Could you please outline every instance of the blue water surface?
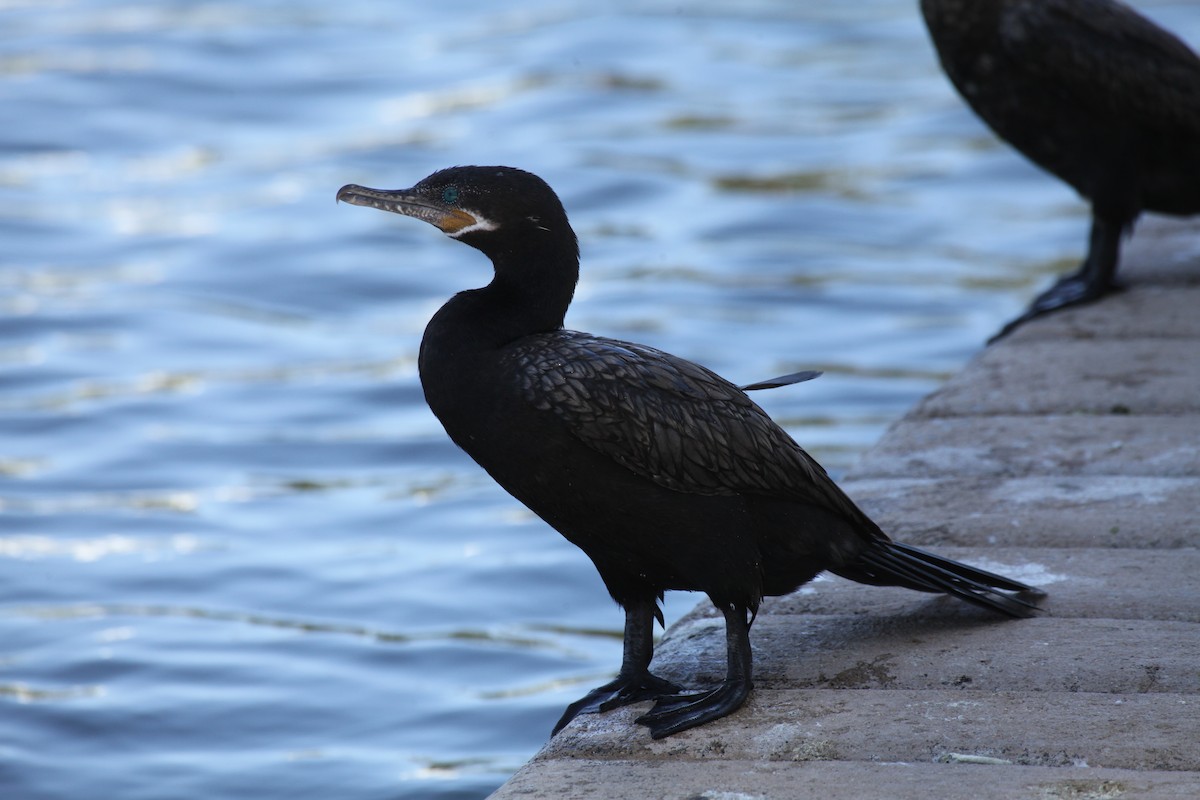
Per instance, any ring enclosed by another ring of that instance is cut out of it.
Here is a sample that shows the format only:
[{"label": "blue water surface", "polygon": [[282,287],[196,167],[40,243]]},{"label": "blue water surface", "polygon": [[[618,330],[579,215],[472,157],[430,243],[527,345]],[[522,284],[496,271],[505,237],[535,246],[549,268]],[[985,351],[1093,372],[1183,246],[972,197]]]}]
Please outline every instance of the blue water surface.
[{"label": "blue water surface", "polygon": [[[449,442],[424,405],[414,365],[423,324],[447,295],[488,281],[486,260],[416,221],[333,203],[340,184],[406,187],[437,168],[462,163],[508,164],[537,172],[559,190],[581,239],[585,265],[570,326],[649,343],[700,361],[741,383],[807,367],[827,371],[819,381],[761,395],[761,402],[837,475],[919,398],[959,367],[1035,290],[1081,255],[1088,213],[1077,197],[997,142],[963,106],[939,71],[913,0],[558,1],[423,3],[294,0],[8,0],[0,3],[0,775],[2,799],[481,798],[543,744],[562,707],[616,670],[622,620],[586,558],[505,495]],[[1200,43],[1200,11],[1191,0],[1143,0],[1138,7]],[[667,616],[675,619],[701,597],[670,597]]]}]

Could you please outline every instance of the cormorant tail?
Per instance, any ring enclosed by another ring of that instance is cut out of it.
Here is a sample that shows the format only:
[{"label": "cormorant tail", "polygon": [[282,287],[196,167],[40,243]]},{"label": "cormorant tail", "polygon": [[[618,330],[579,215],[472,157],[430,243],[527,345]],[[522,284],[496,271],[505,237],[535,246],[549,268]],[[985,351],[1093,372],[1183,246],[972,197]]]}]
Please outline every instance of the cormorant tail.
[{"label": "cormorant tail", "polygon": [[920,591],[949,594],[970,603],[1012,617],[1031,617],[1039,610],[1035,604],[1004,592],[1027,592],[1037,595],[1044,594],[1038,589],[987,571],[929,553],[913,546],[891,541],[879,541],[876,546],[868,548],[852,564],[831,571],[850,580],[871,585],[903,587]]}]

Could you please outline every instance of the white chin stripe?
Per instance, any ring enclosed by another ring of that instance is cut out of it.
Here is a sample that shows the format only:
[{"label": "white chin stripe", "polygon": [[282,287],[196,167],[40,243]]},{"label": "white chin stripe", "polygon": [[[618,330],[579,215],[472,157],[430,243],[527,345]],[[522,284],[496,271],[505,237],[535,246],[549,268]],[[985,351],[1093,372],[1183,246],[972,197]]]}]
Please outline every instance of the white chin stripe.
[{"label": "white chin stripe", "polygon": [[477,220],[472,224],[446,234],[452,238],[458,238],[465,234],[477,231],[492,231],[497,229],[499,225],[477,213],[468,209],[463,209]]}]

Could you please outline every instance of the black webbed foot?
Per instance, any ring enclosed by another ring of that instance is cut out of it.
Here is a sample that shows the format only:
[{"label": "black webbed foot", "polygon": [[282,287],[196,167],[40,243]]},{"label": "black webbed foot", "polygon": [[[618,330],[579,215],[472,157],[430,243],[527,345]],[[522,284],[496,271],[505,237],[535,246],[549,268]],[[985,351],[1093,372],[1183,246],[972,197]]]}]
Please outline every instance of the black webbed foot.
[{"label": "black webbed foot", "polygon": [[1118,287],[1107,282],[1103,283],[1090,279],[1081,272],[1076,272],[1061,278],[1052,286],[1034,299],[1028,310],[1008,323],[996,334],[988,340],[989,345],[1004,337],[1023,324],[1031,320],[1061,309],[1094,301],[1118,290]]},{"label": "black webbed foot", "polygon": [[649,668],[653,653],[653,626],[655,619],[661,620],[661,612],[653,596],[627,602],[622,665],[615,679],[593,690],[568,706],[550,734],[554,736],[579,714],[605,712],[624,705],[646,700],[655,700],[663,696],[679,693],[680,687],[650,673]]},{"label": "black webbed foot", "polygon": [[1031,305],[1030,313],[1042,314],[1072,305],[1084,303],[1101,298],[1113,289],[1107,282],[1100,282],[1084,274],[1078,272],[1062,277],[1048,289],[1036,297]]},{"label": "black webbed foot", "polygon": [[602,713],[626,705],[646,700],[655,700],[665,696],[674,695],[680,691],[679,686],[656,676],[647,671],[633,676],[619,676],[614,680],[594,689],[582,698],[570,704],[554,728],[551,735],[555,735],[580,713]]},{"label": "black webbed foot", "polygon": [[740,605],[717,603],[725,617],[726,629],[727,671],[725,681],[712,691],[690,694],[677,694],[660,697],[650,711],[635,721],[649,728],[652,738],[659,739],[712,721],[728,715],[742,706],[752,690],[752,659],[749,635],[751,621],[747,615],[755,613]]},{"label": "black webbed foot", "polygon": [[749,695],[753,684],[747,680],[727,680],[719,687],[711,691],[692,694],[678,694],[661,697],[648,713],[638,718],[635,722],[649,727],[652,738],[659,739],[728,715],[739,708]]},{"label": "black webbed foot", "polygon": [[1094,214],[1088,255],[1078,270],[1062,277],[1053,285],[1035,298],[1026,312],[1008,323],[995,335],[988,340],[988,344],[994,343],[1028,321],[1063,308],[1095,301],[1119,289],[1116,280],[1121,233],[1132,224],[1132,220],[1113,220]]}]

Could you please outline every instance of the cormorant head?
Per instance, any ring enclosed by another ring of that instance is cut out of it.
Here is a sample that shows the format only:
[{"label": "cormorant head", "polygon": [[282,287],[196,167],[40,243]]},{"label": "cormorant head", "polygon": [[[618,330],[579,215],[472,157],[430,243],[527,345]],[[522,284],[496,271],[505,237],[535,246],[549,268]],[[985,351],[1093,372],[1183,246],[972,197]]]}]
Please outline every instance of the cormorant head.
[{"label": "cormorant head", "polygon": [[557,195],[542,179],[526,171],[504,166],[460,166],[441,170],[430,175],[408,190],[380,190],[349,184],[338,190],[337,199],[356,205],[372,207],[417,218],[433,224],[449,236],[467,243],[491,255],[515,241],[548,237],[569,240],[571,247],[575,247],[575,237]]}]

